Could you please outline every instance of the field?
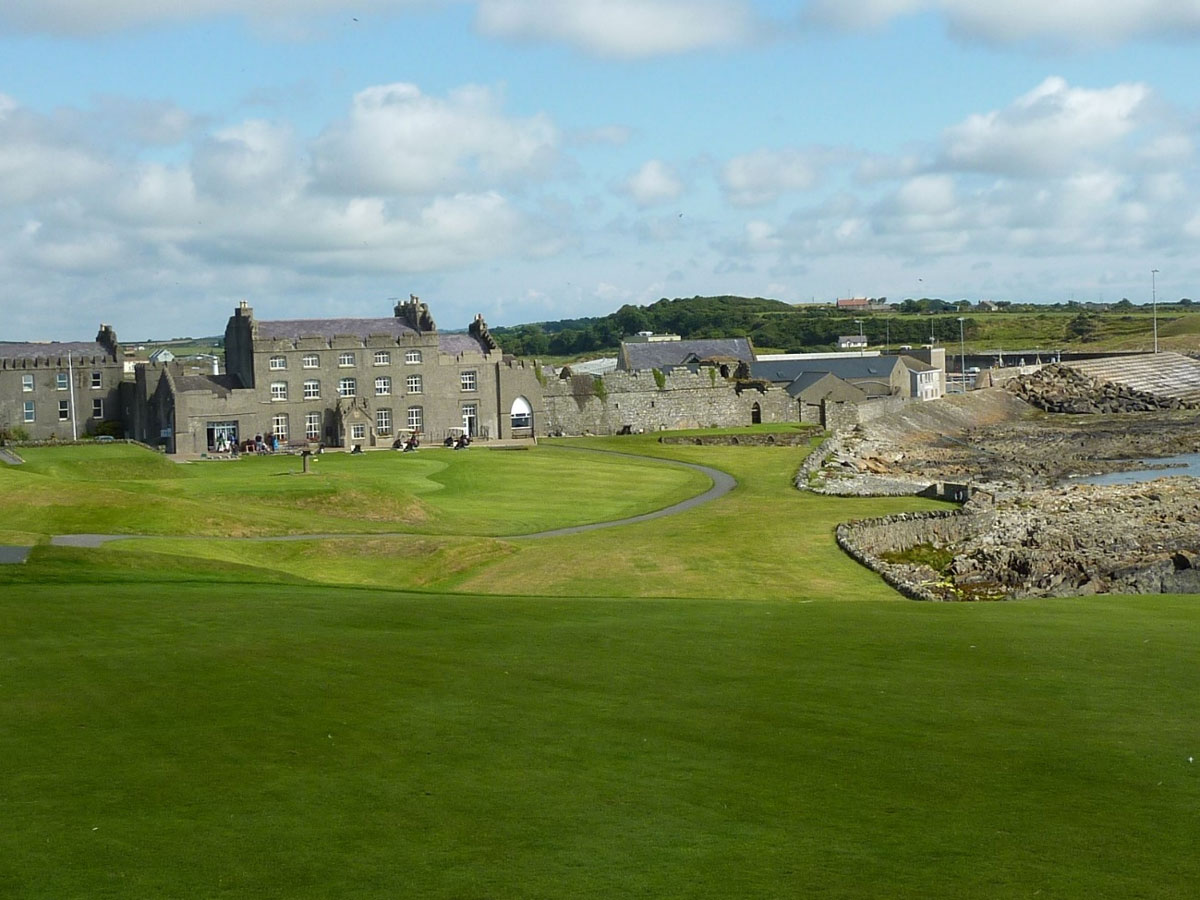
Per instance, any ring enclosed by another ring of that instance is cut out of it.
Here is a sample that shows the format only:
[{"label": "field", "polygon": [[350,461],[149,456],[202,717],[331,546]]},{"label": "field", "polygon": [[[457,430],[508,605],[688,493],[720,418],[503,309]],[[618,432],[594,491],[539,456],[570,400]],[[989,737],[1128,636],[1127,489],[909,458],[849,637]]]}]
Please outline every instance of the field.
[{"label": "field", "polygon": [[[180,466],[127,446],[29,451],[25,466],[0,469],[1,543],[38,542],[28,564],[0,567],[0,896],[27,897],[1048,897],[1194,897],[1199,884],[1200,702],[1193,684],[1200,620],[1194,597],[1106,597],[1029,603],[934,605],[906,602],[835,549],[830,530],[841,519],[937,505],[913,499],[833,500],[789,488],[802,449],[661,445],[646,437],[559,442],[530,451],[322,456],[316,475],[300,476],[295,458]],[[703,463],[733,473],[739,487],[711,504],[649,522],[541,540],[512,535],[659,509],[707,488],[707,478],[655,459]],[[48,546],[49,535],[74,531],[154,534],[93,550]],[[579,452],[583,446],[640,454],[642,459]]]}]

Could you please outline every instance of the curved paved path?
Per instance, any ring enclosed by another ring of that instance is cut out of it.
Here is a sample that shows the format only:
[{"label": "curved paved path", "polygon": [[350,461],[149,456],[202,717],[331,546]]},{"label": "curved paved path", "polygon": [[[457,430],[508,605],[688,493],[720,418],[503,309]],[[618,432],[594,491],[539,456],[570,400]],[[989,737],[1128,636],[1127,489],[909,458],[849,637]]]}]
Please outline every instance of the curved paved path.
[{"label": "curved paved path", "polygon": [[[601,453],[623,456],[691,469],[708,476],[714,484],[705,492],[665,508],[638,515],[615,520],[579,525],[520,535],[476,535],[503,540],[526,540],[562,536],[647,521],[681,513],[721,497],[736,487],[737,481],[729,474],[708,466],[636,454],[587,448],[559,448],[574,452]],[[52,546],[87,548],[97,548],[110,541],[130,539],[185,539],[197,536],[181,535],[156,535],[72,534],[52,536],[50,540]],[[210,537],[215,540],[235,540],[251,542],[287,542],[317,540],[414,536],[415,532],[375,532],[371,533],[327,533],[231,538]]]}]

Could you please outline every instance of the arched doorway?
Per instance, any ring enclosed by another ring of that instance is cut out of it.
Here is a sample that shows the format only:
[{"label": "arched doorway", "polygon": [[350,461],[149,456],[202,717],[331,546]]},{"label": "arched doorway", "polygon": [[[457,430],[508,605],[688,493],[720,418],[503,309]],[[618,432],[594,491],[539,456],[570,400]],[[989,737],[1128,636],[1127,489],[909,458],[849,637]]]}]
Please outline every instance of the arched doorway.
[{"label": "arched doorway", "polygon": [[519,396],[513,400],[510,412],[510,429],[512,437],[530,437],[533,433],[533,413],[531,404],[525,396]]},{"label": "arched doorway", "polygon": [[751,424],[761,424],[762,420],[762,413],[760,404],[757,401],[752,404],[751,411]]}]

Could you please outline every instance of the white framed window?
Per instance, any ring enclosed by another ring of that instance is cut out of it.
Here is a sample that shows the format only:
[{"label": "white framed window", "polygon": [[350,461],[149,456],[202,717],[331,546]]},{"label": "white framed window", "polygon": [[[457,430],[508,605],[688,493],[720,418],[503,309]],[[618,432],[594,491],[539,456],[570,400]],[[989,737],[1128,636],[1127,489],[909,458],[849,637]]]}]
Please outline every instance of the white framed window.
[{"label": "white framed window", "polygon": [[404,360],[406,364],[420,364],[422,361],[422,355],[421,350],[411,349],[406,351]]},{"label": "white framed window", "polygon": [[320,440],[321,435],[321,426],[322,414],[319,412],[307,412],[305,419],[305,435],[307,440],[314,441]]},{"label": "white framed window", "polygon": [[380,376],[375,378],[374,382],[375,394],[378,396],[387,396],[391,394],[391,378],[387,376]]},{"label": "white framed window", "polygon": [[285,370],[287,367],[287,360],[285,356],[279,355],[270,356],[269,363],[269,369],[273,371]]},{"label": "white framed window", "polygon": [[341,352],[338,357],[338,367],[351,367],[355,365],[355,354],[352,352]]},{"label": "white framed window", "polygon": [[23,421],[26,423],[31,423],[35,421],[35,406],[34,401],[25,401],[23,405]]},{"label": "white framed window", "polygon": [[303,382],[303,395],[304,399],[319,399],[320,395],[320,384],[319,380],[313,379],[308,379]]},{"label": "white framed window", "polygon": [[60,400],[58,404],[58,417],[59,421],[66,421],[70,419],[70,404],[68,400]]},{"label": "white framed window", "polygon": [[272,417],[272,434],[281,441],[287,441],[289,430],[288,414],[277,414]]},{"label": "white framed window", "polygon": [[407,409],[407,416],[406,421],[408,429],[420,432],[423,428],[423,408],[420,406],[412,406]]},{"label": "white framed window", "polygon": [[477,390],[477,373],[473,370],[468,370],[460,373],[461,390],[465,392],[472,392]]},{"label": "white framed window", "polygon": [[338,390],[339,397],[351,398],[356,397],[356,379],[352,377],[347,377],[339,379]]},{"label": "white framed window", "polygon": [[319,368],[320,363],[318,354],[313,353],[309,353],[302,356],[302,368],[309,369]]},{"label": "white framed window", "polygon": [[92,402],[92,417],[98,419],[103,419],[104,415],[104,402],[103,398],[94,398]]},{"label": "white framed window", "polygon": [[270,386],[271,397],[272,401],[286,401],[288,398],[288,386],[286,382],[273,382]]},{"label": "white framed window", "polygon": [[93,371],[91,374],[91,389],[98,389],[102,388],[102,373],[98,371]]},{"label": "white framed window", "polygon": [[34,376],[31,374],[23,374],[21,380],[23,392],[30,392],[34,390]]},{"label": "white framed window", "polygon": [[392,410],[387,408],[376,409],[376,432],[381,435],[390,435],[392,431]]},{"label": "white framed window", "polygon": [[68,375],[67,373],[56,373],[56,390],[68,390],[69,386]]},{"label": "white framed window", "polygon": [[391,362],[391,356],[389,351],[378,350],[374,352],[373,361],[375,365],[389,365]]},{"label": "white framed window", "polygon": [[423,384],[421,375],[409,375],[406,379],[406,389],[409,394],[418,394],[422,393]]},{"label": "white framed window", "polygon": [[468,436],[474,437],[477,433],[477,405],[473,403],[469,404],[463,404],[462,409],[462,426]]},{"label": "white framed window", "polygon": [[351,424],[351,439],[356,440],[363,440],[366,436],[366,426],[361,423]]}]

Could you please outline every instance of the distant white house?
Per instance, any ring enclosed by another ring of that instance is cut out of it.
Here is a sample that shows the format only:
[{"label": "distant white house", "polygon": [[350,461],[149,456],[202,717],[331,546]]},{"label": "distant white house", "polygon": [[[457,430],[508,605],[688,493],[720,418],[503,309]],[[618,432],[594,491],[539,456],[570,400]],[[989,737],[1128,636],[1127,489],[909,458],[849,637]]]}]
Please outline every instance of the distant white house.
[{"label": "distant white house", "polygon": [[156,350],[149,355],[149,361],[152,363],[161,364],[170,362],[175,359],[175,355],[168,348],[161,348]]},{"label": "distant white house", "polygon": [[841,350],[865,349],[868,345],[867,338],[863,335],[856,334],[852,335],[847,335],[839,336],[838,341],[838,348]]}]

